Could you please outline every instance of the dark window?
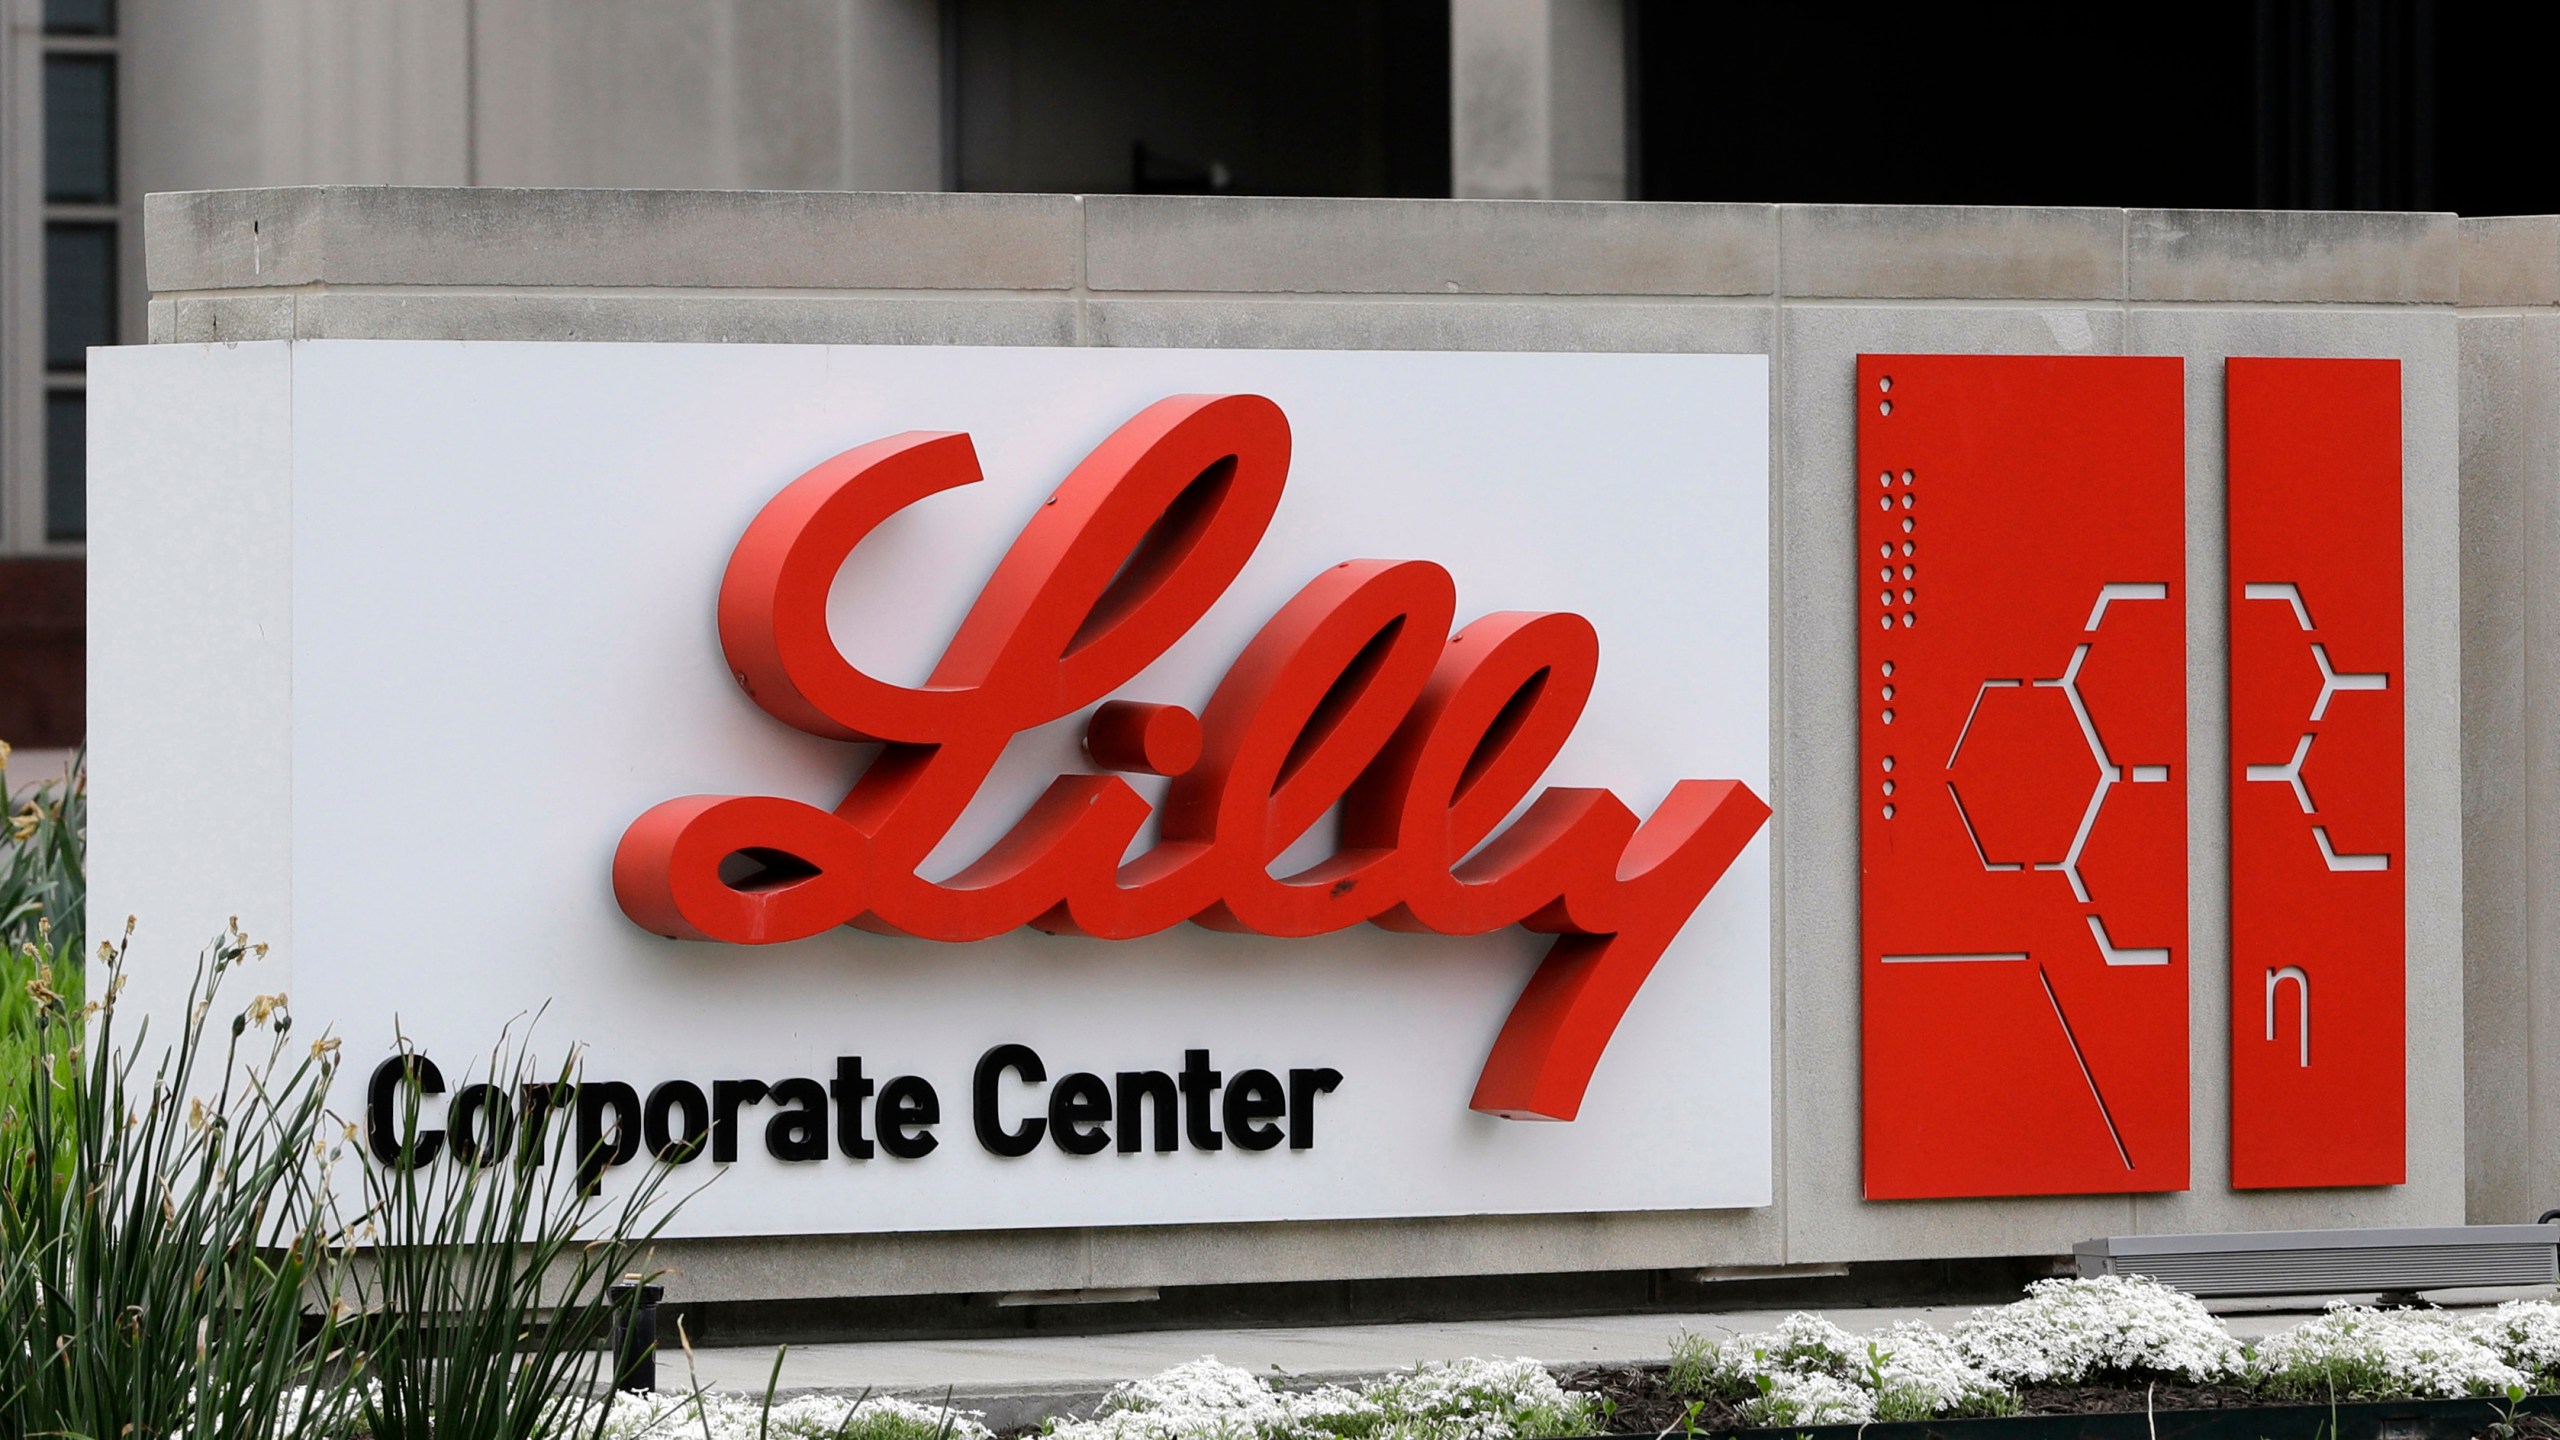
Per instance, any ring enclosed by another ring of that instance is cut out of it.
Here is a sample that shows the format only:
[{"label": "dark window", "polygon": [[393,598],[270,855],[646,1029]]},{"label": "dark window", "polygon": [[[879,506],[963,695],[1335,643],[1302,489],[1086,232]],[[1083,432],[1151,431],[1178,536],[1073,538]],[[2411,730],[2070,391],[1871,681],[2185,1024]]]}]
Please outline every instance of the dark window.
[{"label": "dark window", "polygon": [[101,35],[113,34],[115,29],[115,0],[44,0],[44,25],[47,32],[56,34]]},{"label": "dark window", "polygon": [[958,189],[998,191],[1172,192],[1355,196],[1446,196],[1449,188],[1449,0],[1328,0],[1324,3],[1166,5],[1160,0],[945,0],[948,117]]},{"label": "dark window", "polygon": [[[2421,0],[2275,0],[2168,8],[2129,24],[2123,7],[1706,5],[1692,0],[1629,0],[1640,195],[1662,200],[2451,210],[2465,215],[2548,214],[2560,209],[2560,169],[2541,160],[2550,57],[2560,42],[2560,10]],[[1816,64],[1751,64],[1737,56],[1819,56]]]},{"label": "dark window", "polygon": [[45,178],[47,199],[56,202],[111,203],[115,200],[113,60],[108,56],[57,54],[45,57]]},{"label": "dark window", "polygon": [[83,370],[86,347],[114,345],[117,340],[115,227],[106,224],[58,222],[48,225],[46,233],[46,366],[53,370]]},{"label": "dark window", "polygon": [[46,534],[51,541],[79,541],[85,539],[85,394],[74,391],[47,394]]}]

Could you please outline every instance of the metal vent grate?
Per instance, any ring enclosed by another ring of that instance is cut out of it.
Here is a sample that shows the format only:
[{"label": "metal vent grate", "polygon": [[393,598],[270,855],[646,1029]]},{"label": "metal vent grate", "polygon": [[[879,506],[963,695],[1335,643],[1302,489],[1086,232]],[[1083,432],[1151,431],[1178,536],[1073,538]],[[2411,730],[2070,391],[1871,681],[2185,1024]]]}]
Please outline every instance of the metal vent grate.
[{"label": "metal vent grate", "polygon": [[2560,1282],[2560,1226],[2480,1226],[2387,1230],[2354,1230],[2175,1236],[2120,1237],[2084,1243],[2075,1248],[2080,1274],[2144,1275],[2199,1296],[2303,1294],[2538,1284]]}]

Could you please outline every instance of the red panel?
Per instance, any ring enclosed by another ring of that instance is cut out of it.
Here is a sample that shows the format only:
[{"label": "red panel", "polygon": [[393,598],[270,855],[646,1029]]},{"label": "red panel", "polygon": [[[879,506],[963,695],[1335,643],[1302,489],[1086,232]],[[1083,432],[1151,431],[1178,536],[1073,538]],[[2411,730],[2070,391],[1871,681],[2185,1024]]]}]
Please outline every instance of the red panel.
[{"label": "red panel", "polygon": [[2234,1185],[2244,1188],[2395,1184],[2405,1180],[2405,881],[2400,374],[2397,360],[2233,359],[2227,362],[2231,681],[2232,1164]]},{"label": "red panel", "polygon": [[2175,1190],[2188,1185],[2182,366],[2176,358],[1866,356],[1859,359],[1859,546],[1865,1194],[1873,1199]]}]

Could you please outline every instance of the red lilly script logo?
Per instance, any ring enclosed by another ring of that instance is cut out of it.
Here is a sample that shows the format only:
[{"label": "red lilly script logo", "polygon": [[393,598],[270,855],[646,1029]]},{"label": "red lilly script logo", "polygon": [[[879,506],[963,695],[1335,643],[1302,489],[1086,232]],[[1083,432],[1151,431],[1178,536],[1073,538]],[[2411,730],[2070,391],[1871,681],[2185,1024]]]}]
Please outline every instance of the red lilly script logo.
[{"label": "red lilly script logo", "polygon": [[[1606,789],[1547,788],[1498,836],[1577,724],[1597,672],[1596,632],[1573,613],[1496,612],[1451,633],[1456,595],[1448,572],[1427,561],[1349,560],[1314,577],[1248,643],[1201,710],[1104,698],[1166,652],[1233,583],[1274,517],[1291,455],[1287,419],[1265,397],[1178,395],[1146,408],[1095,449],[1032,515],[920,688],[885,683],[852,666],[829,637],[826,596],[847,556],[883,520],[923,498],[983,478],[966,434],[909,432],[844,452],[782,490],[751,523],[726,568],[717,606],[722,647],[739,684],[773,717],[812,734],[881,747],[832,811],[786,798],[691,796],[658,804],[629,826],[613,860],[614,889],[630,919],[667,937],[758,945],[806,938],[840,925],[960,943],[1023,927],[1118,940],[1188,922],[1219,930],[1304,938],[1367,922],[1393,930],[1479,935],[1516,923],[1558,937],[1504,1023],[1470,1104],[1513,1118],[1573,1119],[1609,1036],[1659,957],[1770,813],[1741,782],[1685,780],[1643,821]],[[917,875],[1016,735],[1096,704],[1084,740],[1099,769],[1171,777],[1152,847],[1123,862],[1152,807],[1115,774],[1061,775],[985,855],[941,882]],[[1321,864],[1280,878],[1269,867],[1339,805],[1339,844]]]}]

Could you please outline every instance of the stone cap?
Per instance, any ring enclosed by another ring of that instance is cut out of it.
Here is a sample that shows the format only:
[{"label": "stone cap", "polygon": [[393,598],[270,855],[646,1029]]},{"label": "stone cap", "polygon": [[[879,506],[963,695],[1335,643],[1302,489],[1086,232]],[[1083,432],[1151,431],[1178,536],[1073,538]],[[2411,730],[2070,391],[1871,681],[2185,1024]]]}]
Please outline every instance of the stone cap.
[{"label": "stone cap", "polygon": [[[144,205],[149,288],[162,295],[310,285],[521,288],[1533,296],[2452,304],[2465,297],[2475,225],[2445,214],[2131,210],[2104,208],[1798,205],[1227,197],[315,186],[154,194]],[[2547,293],[2560,296],[2560,248],[2546,244]]]},{"label": "stone cap", "polygon": [[1081,212],[1073,196],[973,194],[316,186],[153,194],[145,200],[145,259],[149,287],[161,293],[318,284],[432,286],[1066,290],[1077,283]]},{"label": "stone cap", "polygon": [[2506,217],[2465,217],[2460,224],[2460,258],[2462,304],[2475,307],[2560,306],[2560,215]]}]

